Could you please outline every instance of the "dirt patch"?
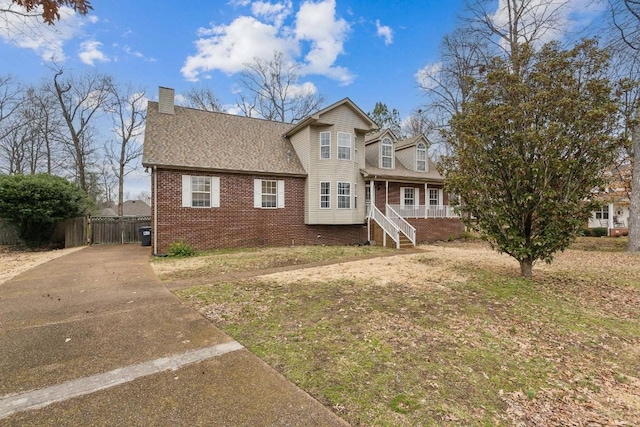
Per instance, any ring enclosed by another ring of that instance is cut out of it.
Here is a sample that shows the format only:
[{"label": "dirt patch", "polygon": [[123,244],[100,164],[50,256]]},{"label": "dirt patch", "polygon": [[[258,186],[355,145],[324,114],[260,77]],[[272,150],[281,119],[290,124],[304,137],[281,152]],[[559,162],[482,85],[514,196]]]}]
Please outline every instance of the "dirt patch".
[{"label": "dirt patch", "polygon": [[0,246],[0,285],[19,274],[46,262],[79,250],[84,247],[41,251],[33,251],[18,249],[6,246]]}]

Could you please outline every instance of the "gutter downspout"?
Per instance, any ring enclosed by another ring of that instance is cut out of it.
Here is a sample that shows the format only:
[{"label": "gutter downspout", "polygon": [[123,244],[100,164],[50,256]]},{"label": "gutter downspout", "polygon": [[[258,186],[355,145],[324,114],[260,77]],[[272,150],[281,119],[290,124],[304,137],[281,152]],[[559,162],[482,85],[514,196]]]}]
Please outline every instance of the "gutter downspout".
[{"label": "gutter downspout", "polygon": [[158,251],[157,236],[158,222],[157,213],[158,215],[157,202],[157,166],[153,165],[153,202],[154,210],[153,239],[154,243],[153,250],[153,255],[157,255]]}]

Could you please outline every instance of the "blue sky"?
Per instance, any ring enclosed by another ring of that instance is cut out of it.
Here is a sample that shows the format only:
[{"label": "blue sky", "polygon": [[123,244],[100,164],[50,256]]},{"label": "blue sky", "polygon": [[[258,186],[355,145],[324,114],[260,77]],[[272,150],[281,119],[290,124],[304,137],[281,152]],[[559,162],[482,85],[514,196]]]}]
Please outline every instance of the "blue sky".
[{"label": "blue sky", "polygon": [[123,0],[104,1],[94,0],[91,15],[82,18],[65,15],[51,34],[42,34],[48,41],[41,44],[22,42],[2,37],[0,48],[0,74],[13,73],[26,83],[37,82],[49,73],[50,58],[72,72],[96,71],[110,74],[121,80],[146,88],[151,99],[157,97],[157,86],[175,87],[177,94],[192,87],[209,86],[224,103],[230,106],[235,102],[234,89],[240,67],[255,56],[270,56],[274,48],[284,51],[307,71],[300,82],[312,82],[330,103],[348,96],[366,111],[370,111],[378,100],[406,115],[421,102],[414,75],[422,66],[437,59],[438,46],[443,35],[452,30],[463,0],[434,1],[380,1],[330,0],[265,2],[236,0],[228,1],[177,1]]},{"label": "blue sky", "polygon": [[[38,25],[33,32],[19,22],[0,22],[0,75],[13,74],[24,84],[36,84],[43,78],[50,78],[52,61],[73,73],[98,72],[113,75],[118,81],[146,89],[149,99],[157,100],[157,86],[175,87],[177,95],[193,87],[210,87],[231,113],[236,97],[238,71],[255,56],[271,58],[274,50],[282,51],[288,59],[299,64],[301,72],[300,84],[312,85],[326,97],[327,105],[348,96],[366,112],[371,111],[378,100],[397,110],[404,119],[423,102],[415,76],[421,69],[437,62],[440,42],[443,36],[453,30],[463,7],[463,0],[384,1],[380,0],[264,0],[193,0],[187,1],[115,0],[92,0],[94,10],[86,17],[79,17],[66,7],[62,12],[62,19],[53,27]],[[590,0],[570,0],[562,30],[552,37],[560,37],[565,29],[590,22],[602,8]],[[139,173],[128,178],[129,189],[133,193],[147,185],[149,178]],[[7,6],[10,0],[0,0],[0,9]],[[493,2],[495,11],[504,0]]]}]

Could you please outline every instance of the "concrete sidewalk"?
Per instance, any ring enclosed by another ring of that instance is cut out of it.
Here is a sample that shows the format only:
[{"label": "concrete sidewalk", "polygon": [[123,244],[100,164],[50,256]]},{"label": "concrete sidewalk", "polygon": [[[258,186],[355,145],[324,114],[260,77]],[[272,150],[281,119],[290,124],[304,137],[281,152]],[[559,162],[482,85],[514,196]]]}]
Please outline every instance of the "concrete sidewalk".
[{"label": "concrete sidewalk", "polygon": [[191,308],[183,304],[158,281],[148,264],[149,249],[135,245],[90,247],[43,264],[0,285],[0,425],[127,425],[286,426],[346,426],[345,422],[212,325]]}]

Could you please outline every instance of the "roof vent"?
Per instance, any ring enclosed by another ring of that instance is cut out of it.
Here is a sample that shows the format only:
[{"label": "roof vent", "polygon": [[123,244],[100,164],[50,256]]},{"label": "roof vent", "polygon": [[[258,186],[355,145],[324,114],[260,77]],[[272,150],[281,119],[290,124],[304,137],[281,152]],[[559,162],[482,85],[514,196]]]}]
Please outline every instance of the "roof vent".
[{"label": "roof vent", "polygon": [[173,88],[159,87],[159,113],[174,115],[174,101],[175,93]]}]

